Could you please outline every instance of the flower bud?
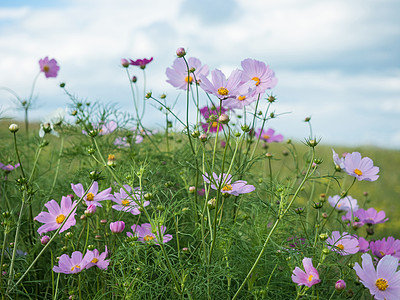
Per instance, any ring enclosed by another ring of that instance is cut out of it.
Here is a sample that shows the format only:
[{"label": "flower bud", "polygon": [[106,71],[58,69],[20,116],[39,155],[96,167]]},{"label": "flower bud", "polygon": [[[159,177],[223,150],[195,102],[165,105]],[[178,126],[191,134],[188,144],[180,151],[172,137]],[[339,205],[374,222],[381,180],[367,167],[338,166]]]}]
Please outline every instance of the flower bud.
[{"label": "flower bud", "polygon": [[143,197],[144,197],[145,200],[151,200],[153,198],[153,194],[151,193],[145,193]]},{"label": "flower bud", "polygon": [[329,236],[325,233],[321,233],[319,236],[320,240],[325,241],[328,237]]},{"label": "flower bud", "polygon": [[322,251],[322,252],[324,255],[328,255],[330,252],[330,250],[326,248],[325,247]]},{"label": "flower bud", "polygon": [[218,119],[219,122],[223,124],[225,124],[229,123],[229,119],[230,120],[228,115],[224,114],[221,114]]},{"label": "flower bud", "polygon": [[65,238],[68,239],[72,238],[73,234],[72,232],[68,232],[65,234]]},{"label": "flower bud", "polygon": [[328,214],[326,213],[322,213],[322,218],[327,219],[328,218]]},{"label": "flower bud", "polygon": [[88,250],[92,251],[96,248],[95,247],[94,245],[88,245],[87,249],[88,247]]},{"label": "flower bud", "polygon": [[90,147],[87,149],[87,152],[89,155],[93,155],[96,151],[94,148]]},{"label": "flower bud", "polygon": [[241,128],[243,132],[249,132],[250,130],[249,126],[247,125],[242,125]]},{"label": "flower bud", "polygon": [[190,186],[189,189],[189,193],[195,193],[196,187],[194,186]]},{"label": "flower bud", "polygon": [[73,110],[71,113],[72,116],[76,116],[78,112],[76,111],[78,110]]},{"label": "flower bud", "polygon": [[115,155],[113,154],[109,154],[108,157],[107,165],[111,167],[114,167],[116,165],[115,160]]},{"label": "flower bud", "polygon": [[166,97],[166,94],[161,94],[160,98],[163,99],[167,98]]},{"label": "flower bud", "polygon": [[124,58],[121,59],[121,64],[124,68],[128,68],[130,64],[128,60]]},{"label": "flower bud", "polygon": [[61,84],[60,82],[60,87],[63,88],[64,88],[66,84],[63,82]]},{"label": "flower bud", "polygon": [[346,284],[344,280],[341,279],[337,281],[335,285],[335,289],[338,291],[341,291],[345,289],[346,288]]},{"label": "flower bud", "polygon": [[50,240],[50,237],[46,235],[42,237],[41,240],[40,239],[42,245],[46,245]]},{"label": "flower bud", "polygon": [[182,47],[178,48],[176,51],[176,55],[181,58],[182,56],[183,58],[186,54],[186,52],[184,48]]},{"label": "flower bud", "polygon": [[146,92],[145,98],[148,99],[152,97],[152,92],[148,92],[147,94]]},{"label": "flower bud", "polygon": [[125,223],[122,221],[118,221],[110,223],[110,229],[112,233],[119,233],[123,232],[123,231],[125,227]]},{"label": "flower bud", "polygon": [[183,253],[188,253],[189,251],[190,250],[186,247],[182,248],[182,250]]},{"label": "flower bud", "polygon": [[192,135],[193,138],[198,138],[200,136],[200,132],[198,130],[194,130],[196,131],[193,131],[191,135]]},{"label": "flower bud", "polygon": [[318,202],[316,203],[314,203],[313,206],[315,209],[319,209],[322,208],[323,204],[324,203]]},{"label": "flower bud", "polygon": [[214,198],[210,199],[207,203],[207,205],[210,210],[215,208],[216,204],[216,198]]},{"label": "flower bud", "polygon": [[207,141],[207,135],[204,133],[199,136],[200,141],[204,142]]},{"label": "flower bud", "polygon": [[96,211],[96,205],[92,204],[90,204],[87,208],[84,213],[85,215],[85,216],[89,217],[93,215]]},{"label": "flower bud", "polygon": [[270,158],[274,157],[272,156],[274,155],[268,152],[265,154],[266,157],[270,159]]},{"label": "flower bud", "polygon": [[300,215],[301,214],[304,212],[304,208],[303,207],[299,207],[295,209],[295,213]]},{"label": "flower bud", "polygon": [[271,95],[266,99],[271,103],[275,102],[276,98],[273,96]]},{"label": "flower bud", "polygon": [[15,133],[19,130],[19,126],[16,124],[13,124],[9,125],[9,128],[10,132]]},{"label": "flower bud", "polygon": [[99,240],[103,237],[101,235],[95,235],[95,240]]},{"label": "flower bud", "polygon": [[311,119],[311,117],[306,117],[304,120],[304,122],[309,122]]},{"label": "flower bud", "polygon": [[137,82],[137,77],[135,76],[133,76],[131,80],[134,84],[135,83]]}]

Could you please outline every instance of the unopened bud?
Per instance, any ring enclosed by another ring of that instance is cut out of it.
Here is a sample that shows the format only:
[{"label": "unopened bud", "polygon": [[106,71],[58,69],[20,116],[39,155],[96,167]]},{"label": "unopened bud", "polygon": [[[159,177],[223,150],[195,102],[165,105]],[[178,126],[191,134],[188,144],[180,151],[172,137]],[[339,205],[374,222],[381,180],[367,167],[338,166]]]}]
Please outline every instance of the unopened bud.
[{"label": "unopened bud", "polygon": [[319,236],[320,240],[325,241],[328,237],[329,236],[325,233],[321,233]]},{"label": "unopened bud", "polygon": [[196,187],[194,186],[190,186],[189,189],[189,193],[195,193]]},{"label": "unopened bud", "polygon": [[40,239],[42,245],[46,245],[50,240],[50,237],[46,235],[42,237],[41,240]]},{"label": "unopened bud", "polygon": [[121,64],[124,68],[128,68],[130,64],[128,60],[124,58],[121,59]]},{"label": "unopened bud", "polygon": [[346,284],[345,281],[340,279],[340,280],[337,281],[335,285],[335,289],[338,291],[341,291],[345,289],[346,288]]},{"label": "unopened bud", "polygon": [[147,94],[146,92],[145,98],[148,99],[152,97],[152,92],[148,92]]},{"label": "unopened bud", "polygon": [[225,124],[229,123],[229,119],[230,120],[228,115],[224,114],[221,114],[218,119],[219,122],[223,124]]},{"label": "unopened bud", "polygon": [[135,83],[137,82],[137,77],[135,76],[133,76],[131,80],[134,84]]},{"label": "unopened bud", "polygon": [[184,48],[182,47],[178,48],[176,51],[176,55],[181,58],[182,56],[183,58],[186,54],[186,52]]},{"label": "unopened bud", "polygon": [[210,199],[207,203],[207,205],[210,210],[215,208],[216,204],[216,198],[214,198]]},{"label": "unopened bud", "polygon": [[271,95],[266,99],[271,103],[275,102],[276,98],[273,96]]},{"label": "unopened bud", "polygon": [[16,124],[13,124],[9,125],[9,128],[10,132],[15,133],[19,130],[19,126]]},{"label": "unopened bud", "polygon": [[204,142],[207,141],[207,135],[204,133],[199,136],[200,141]]}]

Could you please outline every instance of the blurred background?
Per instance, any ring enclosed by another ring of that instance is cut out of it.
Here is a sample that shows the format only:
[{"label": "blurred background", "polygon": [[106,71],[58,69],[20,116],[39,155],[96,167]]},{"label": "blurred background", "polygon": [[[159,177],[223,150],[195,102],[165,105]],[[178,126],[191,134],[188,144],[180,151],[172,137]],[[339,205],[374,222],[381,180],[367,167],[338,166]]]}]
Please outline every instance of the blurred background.
[{"label": "blurred background", "polygon": [[[157,0],[153,1],[121,0],[116,1],[98,0],[78,0],[40,1],[0,0],[0,86],[11,88],[23,98],[28,98],[34,78],[39,70],[38,60],[46,56],[56,59],[61,67],[57,78],[39,77],[36,85],[34,106],[30,114],[31,121],[39,121],[58,107],[66,107],[71,102],[59,87],[59,82],[65,82],[69,91],[88,101],[114,102],[122,110],[133,112],[130,90],[125,71],[120,64],[120,58],[155,58],[146,68],[147,88],[155,96],[166,93],[171,104],[179,97],[175,109],[179,113],[185,113],[185,95],[166,83],[165,69],[173,64],[176,47],[186,47],[189,56],[197,57],[211,69],[218,68],[229,74],[247,57],[263,61],[274,70],[279,81],[272,92],[278,99],[273,109],[277,114],[288,112],[268,124],[286,137],[301,140],[308,135],[308,126],[301,121],[306,117],[311,117],[315,136],[321,137],[324,144],[352,146],[363,145],[400,149],[400,17],[400,2],[396,0],[363,1],[259,0],[201,0]],[[23,111],[18,110],[9,93],[0,90],[1,115],[23,120]],[[163,123],[162,113],[148,111],[147,125],[157,127]],[[141,81],[141,69],[134,69],[138,76]]]}]

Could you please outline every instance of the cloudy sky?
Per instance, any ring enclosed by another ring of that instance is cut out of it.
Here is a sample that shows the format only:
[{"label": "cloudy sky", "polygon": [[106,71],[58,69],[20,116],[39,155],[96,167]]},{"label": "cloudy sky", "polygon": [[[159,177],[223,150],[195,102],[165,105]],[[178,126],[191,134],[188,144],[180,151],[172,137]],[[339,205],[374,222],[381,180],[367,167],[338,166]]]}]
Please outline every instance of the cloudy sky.
[{"label": "cloudy sky", "polygon": [[[301,120],[311,115],[314,133],[321,137],[324,143],[353,145],[366,144],[400,149],[400,17],[400,2],[396,0],[353,0],[319,1],[303,0],[226,0],[222,1],[210,0],[144,0],[76,0],[42,1],[0,0],[0,86],[13,89],[23,98],[29,97],[32,82],[38,71],[38,60],[46,56],[57,59],[61,68],[57,79],[39,77],[35,91],[35,107],[30,116],[38,120],[59,107],[66,107],[70,102],[57,85],[63,81],[71,92],[90,101],[115,102],[122,110],[133,111],[125,70],[119,64],[121,57],[136,59],[154,57],[154,61],[146,69],[148,88],[156,95],[166,92],[171,103],[180,95],[176,109],[180,114],[184,112],[184,95],[166,83],[165,69],[173,63],[176,47],[186,47],[189,56],[195,56],[212,69],[219,68],[228,74],[234,69],[239,67],[242,60],[249,57],[266,62],[275,72],[279,82],[273,92],[279,99],[272,109],[277,113],[291,112],[268,124],[287,137],[301,139],[308,135],[307,125]],[[16,110],[10,95],[0,90],[0,104],[4,115],[22,118],[22,112]],[[147,115],[147,124],[163,124],[161,113],[154,112]]]}]

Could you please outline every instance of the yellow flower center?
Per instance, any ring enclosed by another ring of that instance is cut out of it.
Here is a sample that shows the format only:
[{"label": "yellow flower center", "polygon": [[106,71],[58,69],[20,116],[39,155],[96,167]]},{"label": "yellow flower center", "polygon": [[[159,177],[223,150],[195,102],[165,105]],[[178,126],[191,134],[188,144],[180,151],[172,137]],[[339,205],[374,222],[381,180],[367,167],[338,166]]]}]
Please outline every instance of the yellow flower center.
[{"label": "yellow flower center", "polygon": [[224,88],[225,87],[221,87],[217,90],[218,94],[219,94],[223,96],[229,95],[227,94],[229,93],[228,89]]},{"label": "yellow flower center", "polygon": [[263,139],[267,139],[266,140],[270,138],[270,136],[266,134],[264,134],[263,137]]},{"label": "yellow flower center", "polygon": [[144,238],[145,241],[148,242],[146,241],[150,241],[154,240],[154,236],[148,235],[147,234]]},{"label": "yellow flower center", "polygon": [[218,124],[217,122],[213,122],[212,125],[213,128],[215,128],[219,125]]},{"label": "yellow flower center", "polygon": [[71,271],[74,271],[75,268],[81,269],[82,268],[78,265],[74,265],[76,266],[71,267]]},{"label": "yellow flower center", "polygon": [[310,282],[311,282],[314,276],[313,275],[309,275],[308,280]]},{"label": "yellow flower center", "polygon": [[89,201],[93,201],[94,197],[94,194],[92,193],[88,193],[86,196],[86,200]]},{"label": "yellow flower center", "polygon": [[98,258],[94,258],[91,262],[93,263],[97,263],[99,261]]},{"label": "yellow flower center", "polygon": [[257,77],[253,77],[252,80],[256,82],[257,83],[255,83],[257,87],[260,83],[260,79]]},{"label": "yellow flower center", "polygon": [[380,251],[378,252],[382,255],[380,256],[385,256],[385,253],[382,251]]},{"label": "yellow flower center", "polygon": [[124,206],[128,206],[130,202],[131,201],[124,199],[126,200],[122,200],[122,205]]},{"label": "yellow flower center", "polygon": [[240,101],[242,101],[246,99],[246,96],[239,96],[237,99]]},{"label": "yellow flower center", "polygon": [[339,208],[343,205],[340,203],[336,206]]},{"label": "yellow flower center", "polygon": [[44,65],[46,66],[43,66],[43,71],[45,72],[49,72],[50,68],[48,65]]},{"label": "yellow flower center", "polygon": [[185,78],[185,82],[188,83],[190,83],[191,84],[193,80],[194,79],[190,76],[188,76]]},{"label": "yellow flower center", "polygon": [[232,185],[228,184],[226,184],[222,189],[222,191],[231,191],[232,189]]},{"label": "yellow flower center", "polygon": [[60,224],[65,220],[65,216],[62,214],[61,214],[56,217],[56,221],[59,225]]},{"label": "yellow flower center", "polygon": [[375,283],[377,288],[382,291],[384,291],[388,288],[389,284],[388,286],[388,282],[387,280],[382,278],[378,278]]},{"label": "yellow flower center", "polygon": [[361,176],[363,174],[362,171],[356,168],[354,171],[355,174],[359,176]]},{"label": "yellow flower center", "polygon": [[108,155],[108,160],[115,160],[115,155],[111,154]]},{"label": "yellow flower center", "polygon": [[335,246],[341,250],[344,250],[344,248],[343,244],[337,244],[339,245]]}]

